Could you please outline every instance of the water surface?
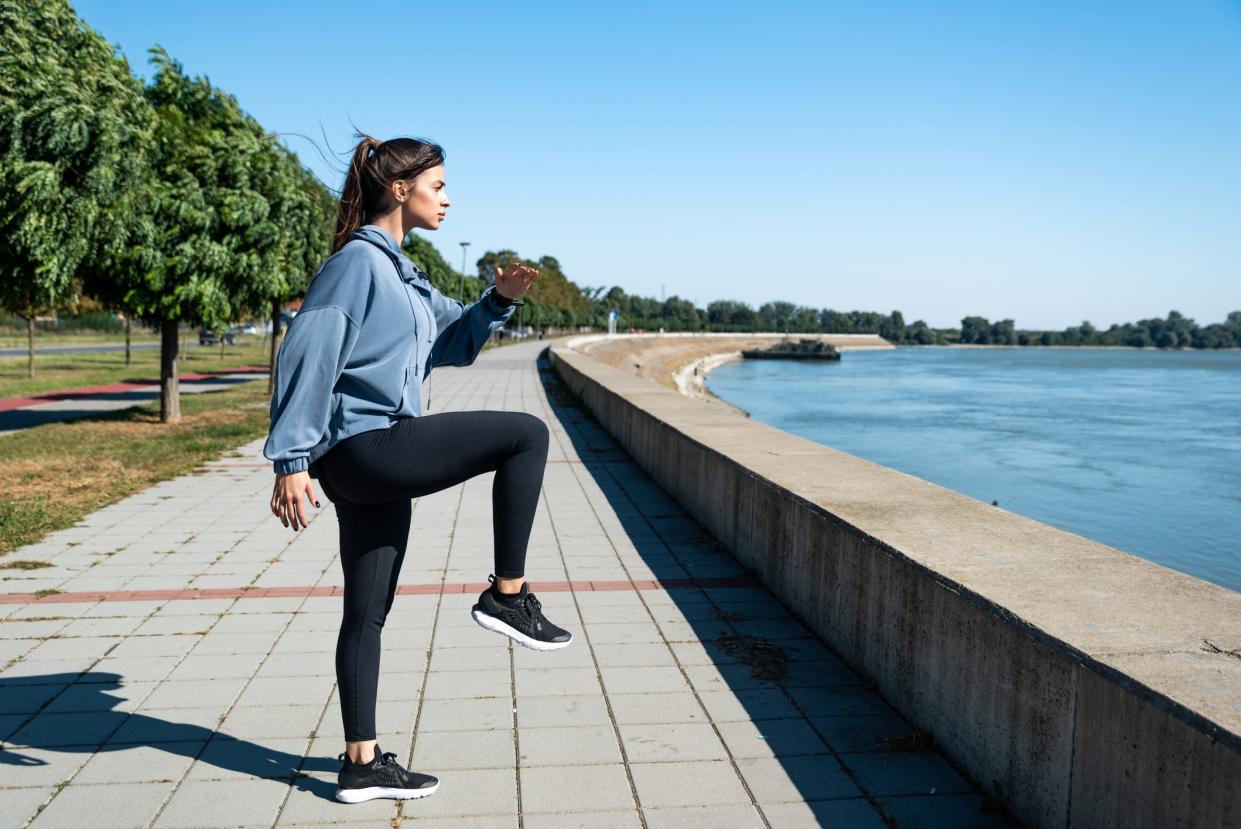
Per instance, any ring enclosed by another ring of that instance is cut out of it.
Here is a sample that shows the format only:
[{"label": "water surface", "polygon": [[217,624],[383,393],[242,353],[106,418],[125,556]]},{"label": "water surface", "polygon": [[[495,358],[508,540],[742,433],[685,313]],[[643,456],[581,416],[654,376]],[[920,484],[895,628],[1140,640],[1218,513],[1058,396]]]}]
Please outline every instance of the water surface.
[{"label": "water surface", "polygon": [[988,349],[908,348],[891,351],[846,352],[838,365],[776,361],[737,361],[714,370],[707,381],[708,389],[769,425],[908,473],[1016,512],[1238,591],[1241,584],[1241,352],[1167,352],[1120,349]]}]

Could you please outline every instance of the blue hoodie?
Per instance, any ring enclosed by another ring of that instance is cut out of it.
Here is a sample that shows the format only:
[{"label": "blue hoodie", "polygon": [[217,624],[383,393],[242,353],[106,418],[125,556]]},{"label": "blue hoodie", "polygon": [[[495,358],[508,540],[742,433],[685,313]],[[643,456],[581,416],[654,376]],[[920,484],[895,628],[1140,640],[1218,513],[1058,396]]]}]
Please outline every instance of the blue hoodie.
[{"label": "blue hoodie", "polygon": [[405,256],[395,238],[375,225],[365,225],[320,267],[309,286],[302,307],[291,322],[277,358],[274,391],[270,407],[270,432],[263,451],[278,474],[302,471],[342,439],[365,431],[388,428],[400,418],[422,415],[420,385],[436,365],[471,365],[493,331],[501,327],[514,311],[489,288],[469,307],[438,292],[423,273]]}]

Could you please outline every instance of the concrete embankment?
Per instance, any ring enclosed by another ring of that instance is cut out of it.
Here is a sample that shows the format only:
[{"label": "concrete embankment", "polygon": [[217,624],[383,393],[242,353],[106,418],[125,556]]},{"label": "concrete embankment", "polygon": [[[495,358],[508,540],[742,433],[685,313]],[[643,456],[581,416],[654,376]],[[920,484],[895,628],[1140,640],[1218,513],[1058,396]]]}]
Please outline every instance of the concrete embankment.
[{"label": "concrete embankment", "polygon": [[[593,357],[558,343],[550,352],[555,370],[627,452],[794,612],[915,724],[933,734],[941,746],[1020,820],[1036,827],[1241,827],[1241,594],[1219,587],[695,400]],[[642,368],[654,362],[637,343],[628,344]],[[660,362],[685,364],[665,342]]]},{"label": "concrete embankment", "polygon": [[[654,334],[609,336],[593,335],[570,339],[568,346],[610,365],[632,371],[640,376],[691,397],[697,397],[742,414],[746,413],[710,394],[704,384],[709,372],[720,365],[741,358],[742,350],[767,348],[782,340],[786,335],[777,333],[751,334]],[[875,334],[843,334],[839,335],[789,335],[791,339],[805,338],[816,339],[833,346],[843,352],[858,350],[892,349],[893,345]]]}]

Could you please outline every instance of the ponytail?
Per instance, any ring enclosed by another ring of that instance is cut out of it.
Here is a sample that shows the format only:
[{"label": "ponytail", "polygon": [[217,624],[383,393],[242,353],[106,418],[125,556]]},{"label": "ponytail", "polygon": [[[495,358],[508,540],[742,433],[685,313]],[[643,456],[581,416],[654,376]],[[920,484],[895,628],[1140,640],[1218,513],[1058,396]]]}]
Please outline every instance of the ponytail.
[{"label": "ponytail", "polygon": [[412,179],[424,171],[443,164],[445,155],[442,147],[432,142],[410,138],[397,138],[382,142],[364,133],[358,133],[360,140],[354,150],[337,208],[337,220],[332,250],[333,254],[343,247],[351,235],[374,216],[390,206],[387,191],[392,182],[401,179]]}]

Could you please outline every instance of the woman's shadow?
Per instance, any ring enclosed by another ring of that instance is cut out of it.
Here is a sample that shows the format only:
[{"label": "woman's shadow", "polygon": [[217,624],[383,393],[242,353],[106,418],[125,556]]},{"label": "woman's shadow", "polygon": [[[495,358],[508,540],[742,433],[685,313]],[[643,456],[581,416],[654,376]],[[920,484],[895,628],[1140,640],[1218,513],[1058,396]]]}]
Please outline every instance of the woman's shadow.
[{"label": "woman's shadow", "polygon": [[[105,693],[121,687],[122,675],[106,672],[47,674],[0,682],[0,720],[17,720],[16,727],[5,727],[8,735],[0,746],[0,765],[31,767],[46,765],[47,760],[22,753],[21,746],[65,753],[97,753],[121,751],[145,745],[257,778],[288,784],[334,802],[335,783],[309,776],[309,772],[334,772],[340,768],[336,758],[303,757],[233,737],[196,724],[174,722],[140,713],[112,710],[124,699]],[[73,704],[62,711],[46,712],[47,705],[66,691],[75,696]],[[3,774],[6,781],[20,785],[20,770]]]}]

